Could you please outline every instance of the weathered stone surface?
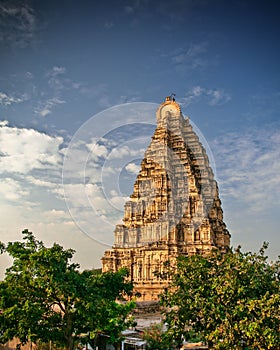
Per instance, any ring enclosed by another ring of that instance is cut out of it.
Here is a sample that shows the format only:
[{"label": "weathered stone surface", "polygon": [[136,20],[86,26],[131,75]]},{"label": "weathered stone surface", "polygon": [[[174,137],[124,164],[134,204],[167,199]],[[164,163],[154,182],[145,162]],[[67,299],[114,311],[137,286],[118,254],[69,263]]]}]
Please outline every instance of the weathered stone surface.
[{"label": "weathered stone surface", "polygon": [[156,300],[166,283],[155,276],[154,271],[162,272],[164,262],[168,260],[173,263],[179,255],[197,254],[206,254],[215,247],[223,251],[228,249],[230,242],[230,235],[223,220],[223,213],[216,183],[206,152],[188,119],[184,119],[179,105],[168,96],[165,102],[160,105],[157,112],[157,126],[151,142],[145,153],[141,168],[134,185],[134,190],[124,209],[123,224],[116,226],[114,247],[110,250],[106,251],[102,259],[103,271],[115,271],[124,266],[130,269],[131,278],[134,283],[136,291],[141,293],[141,300]]}]

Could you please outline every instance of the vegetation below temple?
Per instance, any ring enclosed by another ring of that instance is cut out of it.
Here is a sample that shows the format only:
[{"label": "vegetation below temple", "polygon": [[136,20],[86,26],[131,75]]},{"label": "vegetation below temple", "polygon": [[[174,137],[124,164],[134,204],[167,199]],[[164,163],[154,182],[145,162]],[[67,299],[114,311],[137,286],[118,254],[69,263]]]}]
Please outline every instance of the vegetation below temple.
[{"label": "vegetation below temple", "polygon": [[[90,342],[93,346],[98,334],[106,334],[109,342],[113,344],[119,341],[123,330],[133,325],[132,311],[135,306],[133,301],[121,303],[115,301],[125,298],[131,299],[133,292],[133,285],[127,281],[128,274],[125,268],[115,273],[96,271],[79,271],[79,265],[70,263],[74,253],[73,249],[65,249],[56,243],[51,247],[45,247],[43,242],[36,240],[31,232],[26,229],[23,233],[23,242],[10,242],[6,245],[0,243],[1,252],[7,252],[13,259],[13,265],[6,270],[6,277],[0,284],[0,344],[17,337],[22,344],[28,341],[36,342],[42,350],[45,344],[51,341],[54,348],[61,348],[69,350],[76,349],[78,344]],[[156,326],[147,329],[144,334],[148,349],[178,349],[183,340],[199,339],[207,343],[210,349],[280,349],[280,316],[279,312],[280,300],[280,260],[270,264],[265,255],[266,243],[258,253],[243,253],[240,248],[223,254],[217,250],[206,256],[198,255],[179,257],[175,266],[166,263],[164,272],[158,276],[164,279],[169,278],[172,282],[160,297],[165,327]]]}]

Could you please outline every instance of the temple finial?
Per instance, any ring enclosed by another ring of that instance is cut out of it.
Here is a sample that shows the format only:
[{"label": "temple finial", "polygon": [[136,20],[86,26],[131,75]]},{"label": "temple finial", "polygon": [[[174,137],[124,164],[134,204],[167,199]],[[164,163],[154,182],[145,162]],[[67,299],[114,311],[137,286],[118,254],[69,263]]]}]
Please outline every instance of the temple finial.
[{"label": "temple finial", "polygon": [[175,102],[175,98],[176,94],[175,93],[171,93],[171,95],[167,96],[165,100],[167,102],[172,102],[170,101]]}]

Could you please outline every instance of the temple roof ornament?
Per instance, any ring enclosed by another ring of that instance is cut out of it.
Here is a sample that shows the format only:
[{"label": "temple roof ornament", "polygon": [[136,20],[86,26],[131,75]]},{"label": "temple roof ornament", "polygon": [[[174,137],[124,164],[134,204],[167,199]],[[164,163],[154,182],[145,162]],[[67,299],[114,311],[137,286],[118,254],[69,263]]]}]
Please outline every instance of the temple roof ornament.
[{"label": "temple roof ornament", "polygon": [[180,112],[181,112],[181,110],[180,106],[175,100],[175,95],[176,97],[175,93],[172,93],[172,94],[166,97],[164,102],[159,106],[159,110],[160,109],[165,106],[168,105],[172,106],[170,107],[176,107],[174,108]]},{"label": "temple roof ornament", "polygon": [[171,101],[175,102],[175,98],[176,94],[174,93],[170,94],[172,95],[166,97],[165,101]]}]

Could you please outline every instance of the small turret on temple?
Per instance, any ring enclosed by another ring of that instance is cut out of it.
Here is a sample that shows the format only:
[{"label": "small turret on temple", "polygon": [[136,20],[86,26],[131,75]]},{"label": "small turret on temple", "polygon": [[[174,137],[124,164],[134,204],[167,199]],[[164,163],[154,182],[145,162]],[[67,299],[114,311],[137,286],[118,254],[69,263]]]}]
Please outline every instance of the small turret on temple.
[{"label": "small turret on temple", "polygon": [[140,292],[142,301],[157,300],[167,282],[160,280],[154,272],[163,272],[163,264],[167,261],[174,262],[179,255],[208,254],[214,247],[224,252],[228,250],[230,243],[230,235],[223,220],[223,212],[216,182],[205,150],[190,123],[189,118],[185,119],[182,114],[180,106],[172,94],[165,99],[156,112],[157,126],[141,163],[141,168],[135,182],[133,191],[124,208],[123,223],[116,226],[115,231],[115,242],[111,250],[107,250],[102,259],[103,271],[116,271],[122,267],[127,267],[130,272],[130,277],[134,285],[135,291]]}]

